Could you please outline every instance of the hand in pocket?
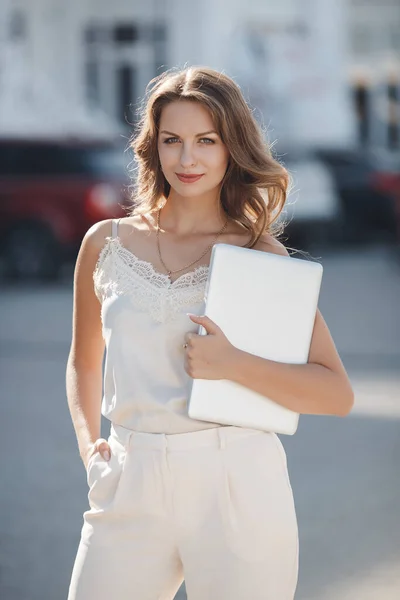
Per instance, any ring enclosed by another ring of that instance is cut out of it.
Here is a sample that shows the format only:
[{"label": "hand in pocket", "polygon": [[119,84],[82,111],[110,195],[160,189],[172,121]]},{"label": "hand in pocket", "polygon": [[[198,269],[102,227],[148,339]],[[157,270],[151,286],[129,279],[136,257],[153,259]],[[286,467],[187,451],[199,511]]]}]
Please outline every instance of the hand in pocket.
[{"label": "hand in pocket", "polygon": [[94,443],[89,446],[85,455],[84,463],[87,471],[90,459],[98,452],[102,458],[107,462],[111,459],[111,451],[108,441],[102,438],[98,438]]}]

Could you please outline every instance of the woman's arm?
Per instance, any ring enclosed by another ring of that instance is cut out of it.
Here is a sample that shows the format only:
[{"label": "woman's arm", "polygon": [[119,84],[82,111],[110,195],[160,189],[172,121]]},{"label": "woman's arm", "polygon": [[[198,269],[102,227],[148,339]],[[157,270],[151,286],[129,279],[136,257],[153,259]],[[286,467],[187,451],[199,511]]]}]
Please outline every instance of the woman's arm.
[{"label": "woman's arm", "polygon": [[299,365],[274,362],[236,349],[232,355],[229,372],[229,379],[245,386],[273,400],[289,409],[302,414],[312,414],[346,416],[352,408],[354,399],[353,391],[349,379],[338,354],[326,324],[319,310],[316,317],[308,364]]},{"label": "woman's arm", "polygon": [[73,314],[72,341],[66,371],[66,389],[69,408],[78,443],[79,451],[85,466],[94,443],[100,437],[101,415],[102,381],[102,361],[104,353],[104,341],[102,335],[101,312],[101,305],[94,291],[93,274],[99,254],[111,227],[110,221],[104,221],[93,226],[84,237],[76,262],[74,279]]},{"label": "woman's arm", "polygon": [[[246,353],[242,353],[237,357],[240,361],[241,366],[240,370],[233,370],[234,380],[254,390],[266,395],[287,408],[303,414],[323,414],[341,416],[346,416],[350,411],[354,402],[354,395],[350,381],[336,348],[328,327],[320,311],[317,311],[309,353],[308,363],[304,365],[298,365],[279,363],[258,358]],[[257,249],[281,255],[289,256],[286,247],[269,235],[261,237]]]}]

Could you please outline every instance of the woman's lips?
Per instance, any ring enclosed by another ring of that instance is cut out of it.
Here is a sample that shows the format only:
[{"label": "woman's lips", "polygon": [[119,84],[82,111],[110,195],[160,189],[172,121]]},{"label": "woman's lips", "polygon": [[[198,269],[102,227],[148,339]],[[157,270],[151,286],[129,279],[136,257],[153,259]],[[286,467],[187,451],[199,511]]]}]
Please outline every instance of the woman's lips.
[{"label": "woman's lips", "polygon": [[199,180],[203,175],[204,174],[197,175],[193,175],[189,176],[187,175],[177,174],[177,176],[181,182],[186,183],[193,183]]}]

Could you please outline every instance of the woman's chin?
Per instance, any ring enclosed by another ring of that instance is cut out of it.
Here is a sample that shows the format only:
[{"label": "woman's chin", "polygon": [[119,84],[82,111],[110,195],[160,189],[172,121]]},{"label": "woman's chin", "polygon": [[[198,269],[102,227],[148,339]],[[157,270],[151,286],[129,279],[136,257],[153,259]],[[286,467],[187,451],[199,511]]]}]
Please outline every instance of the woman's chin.
[{"label": "woman's chin", "polygon": [[187,197],[185,198],[202,197],[212,195],[219,195],[220,191],[220,186],[215,186],[210,188],[209,186],[197,186],[193,185],[193,187],[184,185],[179,185],[175,186],[171,186],[171,190],[169,196],[171,199],[171,191],[173,196]]}]

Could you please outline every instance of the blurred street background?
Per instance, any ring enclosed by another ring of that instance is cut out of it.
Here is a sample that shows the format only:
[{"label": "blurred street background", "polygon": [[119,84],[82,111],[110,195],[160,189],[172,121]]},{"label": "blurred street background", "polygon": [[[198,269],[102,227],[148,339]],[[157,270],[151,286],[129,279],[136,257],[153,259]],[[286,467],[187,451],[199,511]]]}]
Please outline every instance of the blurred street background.
[{"label": "blurred street background", "polygon": [[[296,600],[396,600],[400,599],[400,209],[400,0],[235,0],[205,0],[195,3],[178,0],[113,0],[1,0],[0,7],[0,445],[2,460],[0,495],[0,600],[64,600],[66,596],[87,498],[85,472],[79,458],[65,395],[65,370],[71,335],[73,261],[84,233],[95,221],[123,215],[135,162],[126,149],[148,81],[168,68],[202,64],[224,71],[238,82],[264,129],[277,158],[290,170],[294,184],[285,210],[287,245],[306,251],[325,266],[320,304],[357,395],[353,412],[347,419],[302,416],[295,437],[281,436],[287,452],[300,529],[300,575]],[[183,586],[176,599],[187,598]]]}]

